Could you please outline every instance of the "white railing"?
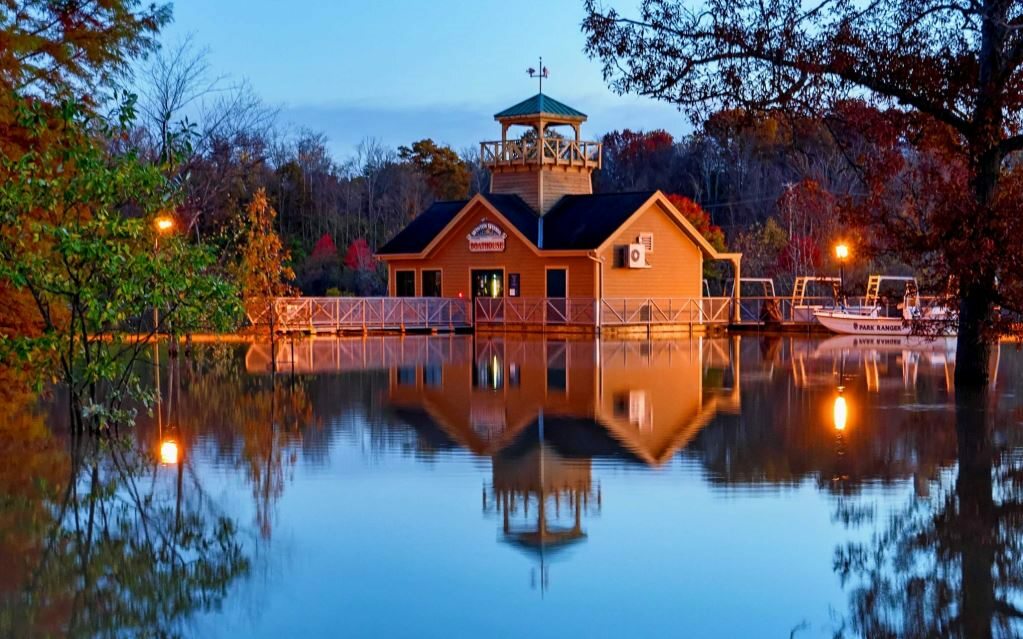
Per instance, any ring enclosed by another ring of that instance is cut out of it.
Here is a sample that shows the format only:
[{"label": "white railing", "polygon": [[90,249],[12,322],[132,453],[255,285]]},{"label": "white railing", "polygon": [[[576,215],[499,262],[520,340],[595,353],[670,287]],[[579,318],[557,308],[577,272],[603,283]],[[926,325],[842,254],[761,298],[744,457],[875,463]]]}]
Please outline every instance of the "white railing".
[{"label": "white railing", "polygon": [[[837,304],[832,296],[802,298],[750,296],[739,298],[740,321],[744,323],[762,323],[769,317],[775,317],[774,321],[788,322],[800,324],[815,324],[814,311],[822,309],[835,309]],[[877,305],[880,316],[901,317],[901,310],[897,307],[902,303],[901,299],[887,299]],[[845,299],[845,308],[865,308],[866,298],[850,296]],[[920,308],[925,309],[941,304],[942,300],[935,297],[919,296]]]},{"label": "white railing", "polygon": [[574,325],[597,326],[717,324],[727,324],[730,318],[731,300],[726,298],[607,298],[597,301],[587,298],[478,298],[475,307],[475,324],[480,325]]},{"label": "white railing", "polygon": [[601,325],[675,325],[698,324],[728,324],[733,301],[729,298],[625,298],[615,299],[605,298],[600,302],[600,315]]},{"label": "white railing", "polygon": [[577,299],[573,298],[477,298],[476,303],[475,323],[484,325],[503,324],[567,325],[595,325],[595,301],[588,298]]},{"label": "white railing", "polygon": [[601,143],[590,141],[579,141],[561,138],[545,138],[541,140],[514,140],[481,142],[481,158],[483,165],[489,167],[522,164],[546,164],[580,166],[601,168]]},{"label": "white railing", "polygon": [[276,298],[273,303],[265,308],[248,311],[249,320],[255,325],[266,325],[270,318],[271,307],[274,314],[276,328],[282,332],[297,331],[323,332],[328,331],[384,329],[403,329],[449,327],[466,327],[471,325],[469,300],[453,298],[389,297],[361,298],[331,297],[302,297],[298,298]]}]

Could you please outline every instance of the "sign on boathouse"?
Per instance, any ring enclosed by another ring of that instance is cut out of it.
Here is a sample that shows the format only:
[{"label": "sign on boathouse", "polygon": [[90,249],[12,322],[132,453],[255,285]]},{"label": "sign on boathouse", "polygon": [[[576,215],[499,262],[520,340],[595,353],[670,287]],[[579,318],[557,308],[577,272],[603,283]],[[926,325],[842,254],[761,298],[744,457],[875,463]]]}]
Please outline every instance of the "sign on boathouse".
[{"label": "sign on boathouse", "polygon": [[505,249],[507,234],[499,227],[495,224],[485,221],[481,221],[467,236],[470,252],[503,252]]}]

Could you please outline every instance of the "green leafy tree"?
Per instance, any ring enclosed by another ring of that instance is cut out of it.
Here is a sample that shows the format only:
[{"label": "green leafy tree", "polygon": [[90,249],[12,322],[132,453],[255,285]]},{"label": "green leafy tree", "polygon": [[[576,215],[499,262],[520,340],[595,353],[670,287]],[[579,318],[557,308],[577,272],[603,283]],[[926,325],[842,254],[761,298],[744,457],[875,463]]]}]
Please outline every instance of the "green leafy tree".
[{"label": "green leafy tree", "polygon": [[429,187],[434,196],[440,200],[455,200],[467,198],[470,180],[470,168],[451,147],[437,145],[432,139],[425,139],[413,143],[411,147],[399,147],[399,157],[413,165],[425,175]]},{"label": "green leafy tree", "polygon": [[[229,327],[236,316],[235,291],[219,271],[213,253],[172,235],[163,239],[157,252],[154,218],[173,209],[178,192],[157,167],[141,162],[133,152],[109,153],[110,141],[121,137],[134,116],[132,101],[126,102],[113,121],[97,118],[74,102],[64,102],[55,121],[51,109],[33,100],[19,102],[17,126],[33,141],[47,138],[19,157],[0,159],[0,169],[7,178],[0,186],[0,281],[31,296],[43,330],[39,334],[8,337],[3,342],[27,359],[55,361],[55,377],[69,388],[76,430],[102,431],[131,419],[126,400],[146,395],[139,383],[137,365],[158,328],[172,322],[179,331]],[[162,308],[161,326],[145,326],[151,308]]]}]

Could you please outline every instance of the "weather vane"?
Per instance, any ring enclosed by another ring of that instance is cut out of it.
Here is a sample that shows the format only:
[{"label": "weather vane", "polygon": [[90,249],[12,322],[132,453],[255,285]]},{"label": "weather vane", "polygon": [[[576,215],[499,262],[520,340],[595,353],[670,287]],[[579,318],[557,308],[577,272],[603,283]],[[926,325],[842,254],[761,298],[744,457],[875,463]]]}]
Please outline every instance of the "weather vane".
[{"label": "weather vane", "polygon": [[535,68],[531,67],[526,70],[530,78],[538,78],[539,82],[539,92],[542,93],[542,85],[543,79],[549,77],[549,73],[548,68],[543,65],[542,56],[539,59],[539,71]]}]

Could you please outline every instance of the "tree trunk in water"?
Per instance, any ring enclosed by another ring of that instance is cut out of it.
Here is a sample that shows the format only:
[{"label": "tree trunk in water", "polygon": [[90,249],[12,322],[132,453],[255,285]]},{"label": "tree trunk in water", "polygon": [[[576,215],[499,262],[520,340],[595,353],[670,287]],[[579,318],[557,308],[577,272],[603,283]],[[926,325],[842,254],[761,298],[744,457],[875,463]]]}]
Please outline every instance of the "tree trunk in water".
[{"label": "tree trunk in water", "polygon": [[992,296],[987,287],[974,286],[961,292],[958,325],[955,377],[955,386],[958,396],[964,392],[969,393],[986,388],[989,380],[989,364],[992,345],[989,341],[985,330],[993,308]]},{"label": "tree trunk in water", "polygon": [[956,410],[957,419],[958,475],[955,488],[957,500],[954,531],[960,557],[961,598],[960,602],[958,636],[971,639],[987,639],[993,636],[996,601],[995,566],[995,544],[998,528],[998,521],[994,496],[993,465],[986,392],[957,391]]}]

